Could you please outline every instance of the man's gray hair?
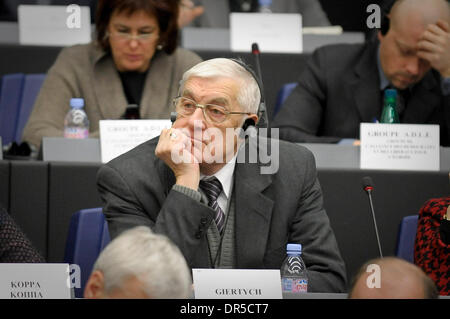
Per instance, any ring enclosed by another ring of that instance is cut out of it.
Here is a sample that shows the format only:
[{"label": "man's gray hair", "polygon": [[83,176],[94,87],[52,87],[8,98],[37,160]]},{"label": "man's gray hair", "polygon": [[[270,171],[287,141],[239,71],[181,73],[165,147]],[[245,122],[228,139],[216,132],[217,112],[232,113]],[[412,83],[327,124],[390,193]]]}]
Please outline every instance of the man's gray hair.
[{"label": "man's gray hair", "polygon": [[126,231],[109,243],[99,256],[93,268],[102,272],[104,276],[104,289],[107,294],[116,289],[120,289],[125,280],[135,277],[143,284],[144,292],[151,298],[168,298],[172,299],[181,298],[188,298],[191,296],[192,286],[190,271],[184,258],[178,247],[173,244],[166,236],[153,233],[148,227],[143,226],[139,226]]},{"label": "man's gray hair", "polygon": [[184,86],[187,80],[192,77],[209,78],[231,78],[240,81],[239,85],[240,89],[238,93],[237,100],[244,112],[257,113],[260,101],[261,95],[258,84],[252,74],[245,69],[242,65],[230,59],[224,58],[216,58],[214,59],[206,60],[194,66],[183,74],[183,78],[180,82],[180,86],[179,95],[181,95],[184,89]]}]

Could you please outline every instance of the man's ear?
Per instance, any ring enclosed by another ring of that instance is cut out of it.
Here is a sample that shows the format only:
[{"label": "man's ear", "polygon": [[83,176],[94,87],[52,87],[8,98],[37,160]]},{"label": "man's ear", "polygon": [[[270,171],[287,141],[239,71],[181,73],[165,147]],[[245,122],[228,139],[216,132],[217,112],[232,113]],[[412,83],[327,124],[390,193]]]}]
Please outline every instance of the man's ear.
[{"label": "man's ear", "polygon": [[377,33],[377,37],[380,42],[384,39],[384,37],[381,32],[382,31],[378,31]]},{"label": "man's ear", "polygon": [[95,270],[91,275],[88,280],[85,287],[84,294],[84,298],[91,299],[100,299],[105,297],[104,286],[104,276],[102,272],[98,270]]}]

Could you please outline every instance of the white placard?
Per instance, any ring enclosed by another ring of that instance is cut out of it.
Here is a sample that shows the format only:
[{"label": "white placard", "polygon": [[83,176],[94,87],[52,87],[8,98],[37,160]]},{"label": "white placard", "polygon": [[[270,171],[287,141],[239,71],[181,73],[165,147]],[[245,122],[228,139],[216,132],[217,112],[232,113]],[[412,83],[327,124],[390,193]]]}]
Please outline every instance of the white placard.
[{"label": "white placard", "polygon": [[438,171],[440,162],[439,125],[399,124],[388,124],[360,123],[361,155],[360,159],[361,169],[380,169],[434,171]]},{"label": "white placard", "polygon": [[69,276],[69,264],[26,264],[22,263],[10,264],[0,264],[0,299],[71,299],[71,280]]},{"label": "white placard", "polygon": [[280,272],[279,270],[227,269],[193,269],[193,281],[194,285],[195,299],[282,299]]},{"label": "white placard", "polygon": [[101,155],[102,162],[105,163],[143,143],[161,134],[162,129],[167,129],[171,127],[172,123],[170,120],[100,120],[100,133]]},{"label": "white placard", "polygon": [[91,40],[91,27],[90,8],[87,6],[66,6],[44,5],[19,5],[18,10],[19,38],[19,43],[23,45],[41,45],[66,46],[89,43]]},{"label": "white placard", "polygon": [[230,13],[230,38],[232,51],[246,52],[251,50],[251,44],[257,42],[261,52],[288,53],[301,53],[303,49],[302,38],[302,19],[300,14],[250,13]]}]

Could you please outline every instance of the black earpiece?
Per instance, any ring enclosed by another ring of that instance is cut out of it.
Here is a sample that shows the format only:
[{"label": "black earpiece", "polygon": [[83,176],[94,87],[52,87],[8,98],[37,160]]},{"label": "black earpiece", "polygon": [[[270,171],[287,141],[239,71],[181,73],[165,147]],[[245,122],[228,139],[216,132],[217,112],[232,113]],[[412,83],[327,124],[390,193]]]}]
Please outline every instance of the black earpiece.
[{"label": "black earpiece", "polygon": [[244,131],[245,132],[248,128],[250,126],[256,126],[256,124],[254,120],[250,118],[246,119],[242,127],[242,128]]},{"label": "black earpiece", "polygon": [[172,124],[176,121],[177,117],[177,112],[171,112],[170,119],[172,123]]},{"label": "black earpiece", "polygon": [[[256,113],[258,116],[258,126],[261,127],[267,127],[266,118],[266,113],[265,102],[262,87],[261,80],[257,77],[255,72],[247,65],[242,61],[238,59],[233,59],[233,58],[229,60],[231,60],[243,67],[246,71],[250,73],[255,80],[259,88],[260,94],[260,102],[258,106],[258,109]],[[256,126],[255,120],[251,119],[246,119],[242,127],[243,131],[245,132],[249,126]]]}]

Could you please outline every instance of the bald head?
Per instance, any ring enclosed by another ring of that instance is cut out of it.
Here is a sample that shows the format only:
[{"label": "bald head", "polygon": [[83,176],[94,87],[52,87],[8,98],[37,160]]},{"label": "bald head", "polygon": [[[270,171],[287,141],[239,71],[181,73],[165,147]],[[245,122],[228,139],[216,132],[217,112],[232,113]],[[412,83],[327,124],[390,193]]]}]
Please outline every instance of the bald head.
[{"label": "bald head", "polygon": [[437,292],[433,281],[418,267],[401,259],[392,257],[387,258],[371,260],[363,266],[357,276],[348,298],[357,299],[412,299],[437,298]]},{"label": "bald head", "polygon": [[406,28],[419,25],[424,28],[429,24],[435,24],[439,19],[450,23],[450,4],[445,0],[397,0],[394,4],[390,12],[391,27],[396,28]]}]

